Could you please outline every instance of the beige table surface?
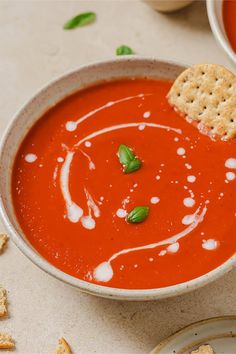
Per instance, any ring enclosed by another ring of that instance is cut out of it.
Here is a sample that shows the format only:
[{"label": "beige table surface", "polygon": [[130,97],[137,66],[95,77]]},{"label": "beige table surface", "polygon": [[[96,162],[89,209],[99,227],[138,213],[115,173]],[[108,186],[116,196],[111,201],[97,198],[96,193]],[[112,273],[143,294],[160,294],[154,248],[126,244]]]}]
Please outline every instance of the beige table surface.
[{"label": "beige table surface", "polygon": [[[192,63],[203,62],[216,62],[230,66],[229,62],[217,45],[209,28],[204,2],[197,2],[192,6],[178,13],[168,16],[157,13],[140,1],[41,1],[15,2],[9,1],[0,1],[0,130],[2,134],[6,126],[11,120],[14,113],[32,94],[54,77],[88,62],[113,57],[116,47],[124,43],[130,45],[138,54],[155,56]],[[236,313],[236,274],[235,270],[214,283],[192,293],[171,299],[147,303],[136,303],[118,302],[96,298],[79,292],[63,284],[44,273],[23,256],[14,244],[10,243],[8,249],[0,258],[0,281],[9,291],[9,303],[10,319],[0,320],[0,331],[5,330],[12,334],[16,340],[16,353],[25,354],[51,354],[59,337],[63,335],[67,338],[75,353],[82,354],[139,354],[148,353],[159,341],[189,323],[209,317]],[[94,10],[98,16],[97,22],[90,26],[67,32],[62,30],[63,23],[73,15],[86,10]]]}]

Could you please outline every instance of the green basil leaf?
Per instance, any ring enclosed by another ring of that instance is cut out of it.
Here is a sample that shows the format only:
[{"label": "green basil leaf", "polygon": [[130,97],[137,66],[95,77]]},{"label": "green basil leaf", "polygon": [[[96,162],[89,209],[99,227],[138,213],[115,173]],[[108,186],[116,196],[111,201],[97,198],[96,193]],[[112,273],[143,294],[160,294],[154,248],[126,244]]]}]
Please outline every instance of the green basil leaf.
[{"label": "green basil leaf", "polygon": [[136,158],[135,159],[129,162],[125,168],[124,171],[126,174],[134,172],[140,169],[140,168],[142,164],[141,160],[140,160]]},{"label": "green basil leaf", "polygon": [[116,49],[116,54],[117,56],[124,55],[130,55],[134,54],[134,51],[129,47],[125,45],[122,45]]},{"label": "green basil leaf", "polygon": [[87,13],[82,13],[72,18],[68,21],[65,23],[63,28],[67,30],[73,29],[77,27],[81,27],[89,24],[95,21],[96,17],[96,14],[93,12],[85,12]]},{"label": "green basil leaf", "polygon": [[119,147],[118,151],[118,155],[120,163],[123,165],[128,166],[128,165],[131,161],[135,159],[135,156],[132,150],[127,146],[123,144],[122,143]]},{"label": "green basil leaf", "polygon": [[147,217],[149,213],[149,207],[145,206],[140,206],[136,207],[129,213],[127,217],[127,221],[130,223],[140,223],[144,221]]}]

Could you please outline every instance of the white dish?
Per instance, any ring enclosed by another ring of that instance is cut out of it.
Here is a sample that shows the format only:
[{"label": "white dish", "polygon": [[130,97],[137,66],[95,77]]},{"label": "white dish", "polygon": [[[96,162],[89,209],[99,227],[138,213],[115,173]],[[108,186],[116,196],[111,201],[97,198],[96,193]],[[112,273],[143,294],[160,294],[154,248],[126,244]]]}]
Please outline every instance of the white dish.
[{"label": "white dish", "polygon": [[29,130],[40,117],[53,105],[72,93],[97,82],[126,77],[143,77],[171,79],[175,79],[186,67],[179,64],[147,58],[140,58],[135,56],[131,56],[98,63],[85,66],[77,70],[65,75],[51,83],[37,93],[34,97],[19,110],[9,127],[2,142],[0,152],[0,168],[1,172],[0,187],[0,212],[5,225],[12,239],[20,250],[35,264],[48,273],[60,280],[77,288],[82,291],[99,296],[110,298],[125,300],[153,300],[178,295],[193,290],[210,282],[219,277],[231,269],[235,262],[236,256],[232,257],[219,267],[208,273],[198,278],[184,283],[162,288],[142,290],[132,290],[120,289],[97,285],[87,282],[71,276],[63,272],[56,268],[48,262],[35,250],[27,240],[18,223],[14,212],[11,195],[11,181],[12,165],[17,151],[23,139]]},{"label": "white dish", "polygon": [[161,342],[157,346],[150,354],[188,354],[192,351],[197,349],[200,345],[209,344],[213,349],[215,354],[231,354],[236,353],[236,316],[224,316],[220,317],[208,319],[192,324],[184,328]]},{"label": "white dish", "polygon": [[232,48],[230,43],[227,37],[224,27],[222,11],[223,0],[207,0],[207,10],[209,22],[213,33],[218,43],[234,64],[236,64],[236,55]]}]

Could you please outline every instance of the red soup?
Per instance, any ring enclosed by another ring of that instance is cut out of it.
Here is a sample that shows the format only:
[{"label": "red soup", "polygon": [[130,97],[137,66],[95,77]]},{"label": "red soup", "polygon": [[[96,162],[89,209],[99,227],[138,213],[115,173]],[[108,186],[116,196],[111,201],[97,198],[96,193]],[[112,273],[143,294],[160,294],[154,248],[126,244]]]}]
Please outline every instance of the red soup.
[{"label": "red soup", "polygon": [[[32,128],[24,140],[16,157],[12,177],[12,195],[18,222],[29,241],[42,256],[59,269],[80,279],[107,286],[131,289],[147,289],[167,286],[187,281],[205,274],[224,262],[236,252],[236,213],[236,141],[213,141],[184,120],[167,104],[166,95],[172,83],[165,81],[138,79],[132,79],[100,84],[77,93],[51,108]],[[138,170],[125,173],[117,154],[121,144],[125,144],[142,163]],[[127,216],[135,207],[149,207],[149,214],[138,223],[128,222]]]},{"label": "red soup", "polygon": [[223,5],[223,18],[225,30],[232,47],[235,52],[236,52],[236,1],[234,0],[224,0]]}]

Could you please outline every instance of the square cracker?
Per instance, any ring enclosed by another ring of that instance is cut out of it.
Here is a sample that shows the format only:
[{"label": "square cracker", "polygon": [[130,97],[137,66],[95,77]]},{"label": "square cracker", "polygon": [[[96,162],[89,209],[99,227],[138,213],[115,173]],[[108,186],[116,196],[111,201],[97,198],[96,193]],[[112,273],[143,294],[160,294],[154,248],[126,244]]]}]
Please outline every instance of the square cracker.
[{"label": "square cracker", "polygon": [[8,236],[5,234],[0,234],[0,253],[2,252],[8,240]]},{"label": "square cracker", "polygon": [[1,333],[0,331],[0,349],[11,349],[15,347],[14,341],[11,336],[6,333]]},{"label": "square cracker", "polygon": [[236,137],[236,76],[228,70],[221,66],[212,64],[195,65],[186,70],[176,79],[167,96],[169,103],[178,111],[197,124],[199,129],[204,133],[214,136],[219,136],[224,140],[232,139]]},{"label": "square cracker", "polygon": [[7,293],[5,289],[1,287],[0,288],[0,317],[6,316],[7,314]]},{"label": "square cracker", "polygon": [[196,350],[191,352],[190,354],[214,354],[214,352],[211,346],[209,345],[202,345]]},{"label": "square cracker", "polygon": [[72,352],[69,345],[64,338],[60,338],[59,341],[58,345],[55,351],[54,350],[54,354],[72,354]]}]

